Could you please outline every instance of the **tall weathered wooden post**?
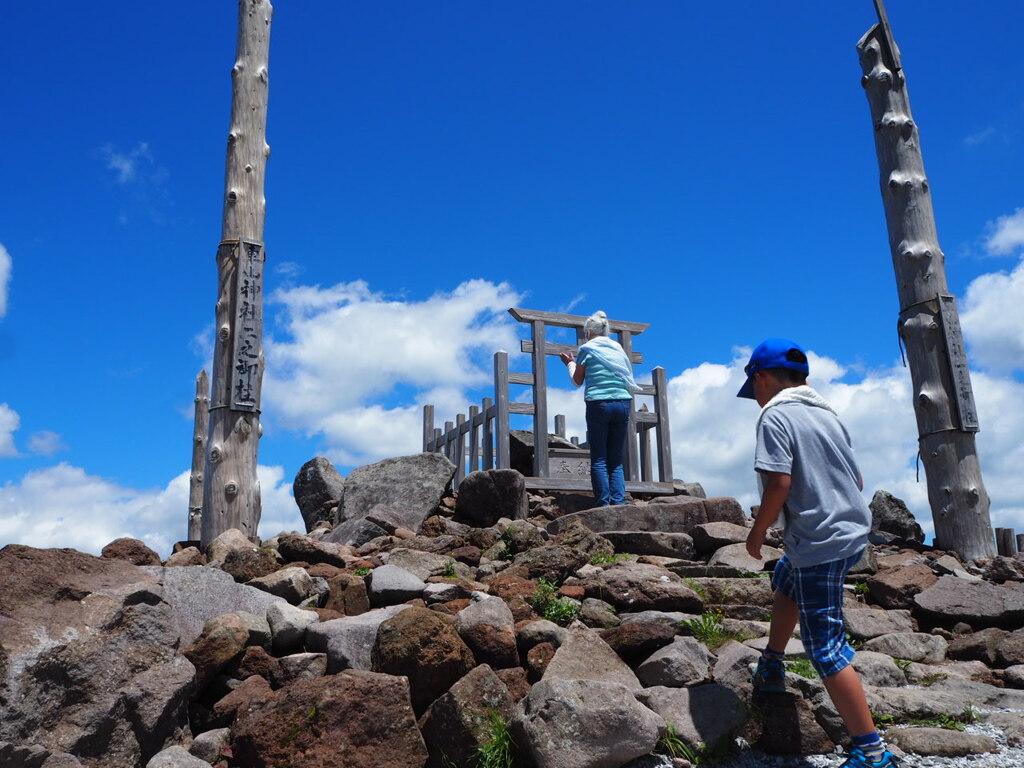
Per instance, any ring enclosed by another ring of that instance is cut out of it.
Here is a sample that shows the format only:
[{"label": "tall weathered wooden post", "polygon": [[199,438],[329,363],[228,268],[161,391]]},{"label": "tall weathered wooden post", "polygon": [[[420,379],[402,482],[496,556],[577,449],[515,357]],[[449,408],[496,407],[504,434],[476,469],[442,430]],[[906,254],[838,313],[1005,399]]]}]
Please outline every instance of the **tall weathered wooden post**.
[{"label": "tall weathered wooden post", "polygon": [[235,528],[254,539],[262,510],[257,470],[261,384],[263,372],[262,323],[264,245],[262,241],[265,215],[264,176],[269,147],[265,140],[268,96],[268,59],[272,7],[269,0],[240,0],[236,60],[232,71],[233,95],[227,150],[222,236],[217,255],[219,289],[216,310],[216,331],[207,451],[204,476],[201,539],[204,546],[225,530]]},{"label": "tall weathered wooden post", "polygon": [[925,175],[918,128],[912,117],[899,51],[894,41],[882,1],[874,0],[879,20],[857,44],[863,75],[862,81],[871,110],[881,181],[881,188],[900,303],[899,328],[911,374],[919,436],[920,456],[924,464],[937,544],[970,559],[995,555],[989,512],[989,499],[983,483],[973,435],[979,428],[964,345],[954,297],[949,293],[944,267],[944,253],[939,248],[928,180]]},{"label": "tall weathered wooden post", "polygon": [[201,537],[201,528],[203,493],[203,476],[206,452],[208,420],[210,396],[209,397],[210,385],[208,373],[203,369],[197,377],[194,414],[193,452],[190,479],[190,489],[187,531],[187,540],[198,541]]}]

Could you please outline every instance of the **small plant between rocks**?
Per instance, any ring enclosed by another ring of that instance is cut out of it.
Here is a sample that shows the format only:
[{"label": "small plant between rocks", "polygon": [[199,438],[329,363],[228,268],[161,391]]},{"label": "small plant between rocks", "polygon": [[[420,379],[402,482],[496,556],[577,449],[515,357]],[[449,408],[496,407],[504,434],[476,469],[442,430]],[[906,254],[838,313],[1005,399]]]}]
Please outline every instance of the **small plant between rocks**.
[{"label": "small plant between rocks", "polygon": [[561,626],[566,626],[578,617],[581,607],[577,602],[568,598],[561,598],[557,597],[559,585],[547,579],[541,578],[538,586],[530,600],[533,610],[540,616]]},{"label": "small plant between rocks", "polygon": [[679,736],[673,723],[666,721],[666,730],[657,742],[654,753],[664,755],[673,758],[681,758],[696,766],[701,762],[698,752],[696,752]]},{"label": "small plant between rocks", "polygon": [[819,675],[809,660],[805,659],[795,659],[784,662],[785,669],[807,679],[818,679]]},{"label": "small plant between rocks", "polygon": [[733,640],[740,642],[750,638],[745,633],[727,630],[722,623],[723,615],[721,611],[713,610],[704,613],[697,618],[680,622],[681,626],[689,631],[692,636],[704,644],[709,650],[714,651],[728,641]]},{"label": "small plant between rocks", "polygon": [[487,719],[480,729],[486,739],[478,746],[476,754],[476,768],[513,768],[516,762],[516,746],[509,730],[507,722],[497,710],[489,710]]}]

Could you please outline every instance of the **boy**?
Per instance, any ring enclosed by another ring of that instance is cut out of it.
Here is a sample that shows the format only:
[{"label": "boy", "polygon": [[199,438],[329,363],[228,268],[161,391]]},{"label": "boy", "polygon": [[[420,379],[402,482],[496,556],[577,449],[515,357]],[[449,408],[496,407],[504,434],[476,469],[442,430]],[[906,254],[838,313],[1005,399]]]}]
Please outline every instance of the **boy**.
[{"label": "boy", "polygon": [[854,743],[842,768],[893,768],[899,762],[883,745],[872,720],[859,676],[850,664],[855,653],[846,640],[842,611],[844,579],[848,570],[861,558],[866,545],[872,515],[860,492],[863,484],[847,433],[831,406],[805,383],[809,370],[806,354],[797,344],[781,339],[768,339],[755,349],[745,370],[747,379],[737,396],[754,399],[762,409],[757,425],[755,465],[762,490],[760,508],[746,542],[747,553],[759,560],[767,531],[783,512],[785,554],[775,567],[772,582],[775,594],[768,644],[751,679],[756,693],[776,693],[785,691],[784,650],[799,619],[801,639]]}]

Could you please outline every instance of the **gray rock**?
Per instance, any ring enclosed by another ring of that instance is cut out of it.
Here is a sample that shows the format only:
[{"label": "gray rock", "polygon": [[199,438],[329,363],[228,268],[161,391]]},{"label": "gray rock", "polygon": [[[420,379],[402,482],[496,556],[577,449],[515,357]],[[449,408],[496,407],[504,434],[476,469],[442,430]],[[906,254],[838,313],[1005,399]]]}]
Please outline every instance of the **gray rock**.
[{"label": "gray rock", "polygon": [[636,674],[643,685],[648,688],[654,686],[681,687],[701,683],[709,678],[716,659],[714,655],[700,642],[692,637],[676,637],[673,642],[655,652],[646,660],[637,667]]},{"label": "gray rock", "polygon": [[677,628],[681,622],[690,620],[697,618],[697,614],[674,611],[666,611],[648,610],[646,611],[630,612],[620,613],[621,624],[625,624],[637,622],[649,622],[658,623]]},{"label": "gray rock", "polygon": [[545,768],[619,768],[625,763],[652,751],[665,726],[663,720],[651,710],[639,703],[628,689],[618,684],[586,680],[545,679],[533,686],[510,725],[514,737],[534,763]]},{"label": "gray rock", "polygon": [[279,601],[267,608],[267,619],[271,634],[271,642],[274,653],[278,655],[291,653],[301,649],[304,641],[307,628],[319,622],[319,616],[314,612],[298,608],[283,601]]},{"label": "gray rock", "polygon": [[142,569],[157,577],[163,585],[163,597],[170,604],[183,647],[192,642],[199,636],[206,621],[216,616],[231,612],[244,611],[258,616],[265,615],[269,606],[277,602],[281,602],[281,598],[251,587],[238,584],[227,574],[216,568],[201,566],[162,568],[153,566]]},{"label": "gray rock", "polygon": [[423,591],[422,596],[424,600],[428,605],[433,603],[448,602],[452,600],[465,599],[470,599],[471,593],[464,584],[457,582],[438,582],[436,583],[427,583]]},{"label": "gray rock", "polygon": [[751,675],[750,665],[756,663],[761,654],[757,650],[731,640],[717,649],[717,658],[713,671],[713,677],[716,682],[727,687],[735,692],[741,692],[745,695],[749,695],[751,689],[750,682]]},{"label": "gray rock", "polygon": [[195,736],[188,750],[191,755],[212,765],[216,762],[222,748],[230,744],[230,728],[220,728],[204,732]]},{"label": "gray rock", "polygon": [[644,564],[623,562],[613,564],[594,576],[586,579],[583,584],[587,597],[596,597],[613,605],[620,611],[637,612],[647,610],[674,611],[701,613],[705,602],[681,578],[665,568]]},{"label": "gray rock", "polygon": [[514,469],[490,469],[469,473],[459,484],[454,520],[480,528],[492,526],[501,518],[516,519],[524,519],[527,515],[527,496],[524,476]]},{"label": "gray rock", "polygon": [[242,621],[249,633],[248,645],[261,647],[267,650],[271,650],[271,628],[265,616],[253,614],[246,611],[236,611],[235,615]]},{"label": "gray rock", "polygon": [[[674,495],[690,496],[703,499],[707,498],[706,493],[703,487],[700,483],[683,481],[676,478],[673,482]],[[670,499],[673,497],[660,497],[654,500],[659,501],[663,499]]]},{"label": "gray rock", "polygon": [[938,695],[951,695],[958,698],[962,704],[967,703],[980,708],[995,708],[1009,710],[1024,711],[1024,691],[997,687],[992,685],[976,681],[963,679],[951,676],[932,685],[928,690],[933,691]]},{"label": "gray rock", "polygon": [[254,551],[259,548],[243,534],[240,530],[232,528],[225,531],[212,540],[207,546],[205,552],[209,564],[222,564],[232,551],[242,552]]},{"label": "gray rock", "polygon": [[927,688],[889,687],[879,687],[865,686],[865,691],[870,711],[879,716],[891,716],[897,721],[906,721],[910,719],[933,719],[943,716],[957,717],[961,715],[968,700],[957,693],[939,689],[937,684]]},{"label": "gray rock", "polygon": [[712,566],[721,565],[753,572],[759,572],[765,570],[766,565],[776,562],[783,556],[782,551],[773,547],[763,546],[761,550],[762,559],[758,560],[752,557],[747,553],[745,544],[730,544],[716,550],[707,563]]},{"label": "gray rock", "polygon": [[726,522],[709,522],[694,527],[690,532],[696,551],[702,554],[713,552],[722,547],[732,544],[741,544],[745,542],[750,530],[747,526]]},{"label": "gray rock", "polygon": [[975,626],[996,625],[1017,628],[1024,622],[1024,590],[1019,585],[1009,584],[999,585],[986,582],[973,582],[947,575],[939,578],[937,582],[914,596],[913,601],[921,610],[949,622],[963,621]]},{"label": "gray rock", "polygon": [[711,750],[732,738],[745,723],[747,716],[747,704],[734,690],[719,684],[712,683],[688,688],[664,687],[650,687],[638,694],[638,699],[669,723],[675,727],[676,734],[695,750],[706,744]]},{"label": "gray rock", "polygon": [[913,620],[910,611],[902,609],[887,610],[872,608],[844,608],[844,617],[846,629],[855,639],[868,639],[891,633],[904,632],[913,632],[916,628]]},{"label": "gray rock", "polygon": [[991,738],[981,734],[968,733],[932,727],[891,728],[886,734],[886,741],[907,752],[923,755],[952,758],[998,751],[998,744]]},{"label": "gray rock", "polygon": [[476,626],[485,625],[507,630],[514,633],[515,620],[511,611],[505,601],[497,597],[485,597],[480,600],[472,603],[456,615],[456,627],[460,634]]},{"label": "gray rock", "polygon": [[369,611],[363,614],[335,619],[312,625],[306,631],[306,646],[309,651],[317,653],[326,653],[328,662],[328,673],[331,674],[348,668],[371,671],[371,654],[380,624],[410,606],[404,605],[395,605]]},{"label": "gray rock", "polygon": [[942,662],[945,658],[948,645],[945,639],[937,635],[910,632],[912,633],[893,633],[873,638],[865,642],[863,648],[867,650],[886,654],[894,658],[930,664],[936,664]]},{"label": "gray rock", "polygon": [[284,687],[300,680],[311,679],[324,676],[327,671],[327,656],[323,653],[299,653],[280,657],[278,671],[275,677],[275,684],[279,687]]},{"label": "gray rock", "polygon": [[[798,638],[791,638],[788,642],[784,651],[787,657],[791,659],[807,659],[808,657],[803,644]],[[760,654],[767,646],[768,642],[768,637],[759,637],[744,641],[744,645],[754,649]]]},{"label": "gray rock", "polygon": [[472,574],[465,564],[454,561],[450,556],[401,547],[393,549],[389,554],[387,561],[388,565],[399,567],[425,581],[428,577],[442,575],[450,569],[454,569],[456,575],[468,579]]},{"label": "gray rock", "polygon": [[356,547],[360,547],[378,538],[388,535],[386,531],[375,523],[365,518],[355,518],[339,524],[323,537],[324,542]]},{"label": "gray rock", "polygon": [[416,532],[425,519],[434,513],[442,497],[450,486],[456,467],[440,453],[423,453],[414,455],[389,459],[352,470],[346,480],[344,497],[342,501],[340,520],[345,521],[366,517],[378,507],[401,511],[406,516],[399,526]]},{"label": "gray rock", "polygon": [[558,648],[567,636],[568,630],[548,620],[540,619],[519,626],[516,631],[518,648],[524,657],[527,651],[541,643],[550,643],[553,647]]},{"label": "gray rock", "polygon": [[543,680],[555,679],[599,681],[621,685],[631,691],[640,690],[642,686],[636,675],[596,632],[580,625],[575,625],[570,628],[544,673]]},{"label": "gray rock", "polygon": [[671,533],[655,531],[606,531],[601,535],[613,544],[615,551],[640,555],[650,555],[692,560],[696,554],[693,541],[689,535],[684,533]]},{"label": "gray rock", "polygon": [[285,600],[291,604],[296,605],[311,596],[313,592],[313,581],[309,574],[303,567],[287,567],[266,576],[252,579],[246,585],[269,593]]},{"label": "gray rock", "polygon": [[307,532],[312,531],[317,524],[324,521],[333,526],[337,521],[335,516],[344,492],[345,481],[330,461],[323,457],[317,457],[303,464],[296,476],[293,485],[293,495],[305,523]]},{"label": "gray rock", "polygon": [[585,598],[582,603],[579,619],[589,627],[609,628],[621,625],[621,620],[615,611],[613,606],[602,600],[595,598]]},{"label": "gray rock", "polygon": [[367,589],[371,606],[391,605],[404,602],[421,596],[426,586],[425,582],[417,575],[397,565],[388,564],[374,569],[369,575]]},{"label": "gray rock", "polygon": [[864,684],[880,687],[891,687],[907,685],[907,677],[895,663],[890,655],[866,650],[859,650],[853,660],[852,665],[861,678]]},{"label": "gray rock", "polygon": [[1024,688],[1024,664],[1020,664],[1009,667],[1002,671],[1002,678],[1007,685],[1014,688]]},{"label": "gray rock", "polygon": [[318,564],[323,563],[341,568],[345,568],[355,553],[349,547],[326,540],[316,540],[310,537],[296,534],[283,534],[277,538],[277,549],[285,562],[294,562],[298,561],[310,564]]},{"label": "gray rock", "polygon": [[675,502],[655,505],[624,505],[600,507],[563,516],[547,524],[548,533],[556,534],[567,528],[572,522],[578,520],[595,532],[602,533],[606,531],[657,531],[673,533],[687,533],[695,526],[708,521],[704,500],[679,496]]},{"label": "gray rock", "polygon": [[914,662],[907,665],[903,671],[906,679],[910,684],[928,686],[933,685],[938,681],[952,677],[968,680],[972,680],[990,684],[994,678],[993,672],[982,661],[947,661],[939,665],[925,664]]},{"label": "gray rock", "polygon": [[209,763],[192,755],[183,747],[179,745],[174,745],[160,752],[146,763],[146,768],[208,768]]},{"label": "gray rock", "polygon": [[874,495],[869,505],[872,513],[872,529],[894,534],[905,540],[919,543],[923,543],[924,539],[923,531],[903,501],[883,490],[878,490]]}]

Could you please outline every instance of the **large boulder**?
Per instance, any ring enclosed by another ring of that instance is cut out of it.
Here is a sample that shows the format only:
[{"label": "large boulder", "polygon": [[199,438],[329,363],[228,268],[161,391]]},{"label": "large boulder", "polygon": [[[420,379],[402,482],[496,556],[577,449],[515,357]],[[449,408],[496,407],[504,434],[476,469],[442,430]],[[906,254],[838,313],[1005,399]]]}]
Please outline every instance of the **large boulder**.
[{"label": "large boulder", "polygon": [[628,666],[595,631],[579,625],[570,628],[544,672],[544,680],[554,679],[587,680],[614,683],[632,691],[638,691],[642,686],[636,675]]},{"label": "large boulder", "polygon": [[405,604],[376,609],[356,616],[349,616],[309,625],[305,634],[305,642],[308,652],[326,653],[328,661],[328,671],[333,673],[347,668],[370,670],[372,665],[371,653],[381,624],[410,607]]},{"label": "large boulder", "polygon": [[307,532],[312,531],[317,524],[324,521],[333,526],[336,522],[336,512],[344,493],[345,481],[330,461],[323,457],[317,457],[305,463],[297,473],[293,485],[293,495],[305,523]]},{"label": "large boulder", "polygon": [[620,611],[636,612],[650,610],[701,613],[704,604],[700,596],[676,574],[657,566],[635,563],[617,563],[582,581],[587,596],[601,599],[613,605]]},{"label": "large boulder", "polygon": [[124,537],[116,539],[105,546],[101,552],[101,556],[105,558],[125,560],[135,565],[161,565],[160,556],[143,542],[137,539]]},{"label": "large boulder", "polygon": [[455,513],[455,520],[477,527],[488,527],[494,525],[500,518],[523,519],[527,516],[527,498],[524,475],[513,469],[490,469],[469,473],[459,484]]},{"label": "large boulder", "polygon": [[870,597],[879,605],[887,609],[902,609],[913,608],[915,595],[933,586],[938,579],[933,570],[925,564],[913,564],[903,567],[883,569],[866,581]]},{"label": "large boulder", "polygon": [[1018,629],[1024,622],[1024,589],[1012,583],[1000,585],[986,582],[973,582],[947,575],[939,578],[937,582],[914,596],[913,601],[918,608],[938,620],[950,623],[965,622],[973,626],[1003,626],[1009,629]]},{"label": "large boulder", "polygon": [[377,507],[389,509],[394,514],[389,523],[416,532],[428,516],[433,514],[454,477],[455,467],[446,457],[438,453],[423,453],[404,457],[391,458],[352,470],[346,481],[339,520],[343,522],[366,517]]},{"label": "large boulder", "polygon": [[883,490],[877,490],[874,495],[869,506],[872,513],[872,529],[893,534],[905,540],[920,543],[924,543],[924,532],[902,500]]},{"label": "large boulder", "polygon": [[477,749],[488,740],[488,728],[495,716],[507,721],[513,712],[514,703],[507,687],[487,664],[481,664],[465,675],[431,705],[419,724],[430,753],[428,768],[447,768],[451,765],[474,765],[477,758]]},{"label": "large boulder", "polygon": [[340,768],[422,768],[427,758],[427,751],[410,705],[408,681],[404,678],[362,671],[346,671],[336,675],[297,682],[272,694],[259,709],[241,710],[233,732],[233,763],[254,768],[270,768],[274,766],[336,766]]},{"label": "large boulder", "polygon": [[684,533],[669,533],[657,531],[606,531],[601,535],[612,543],[616,552],[643,555],[650,555],[692,560],[695,556],[694,543],[690,536]]},{"label": "large boulder", "polygon": [[636,700],[630,690],[619,684],[589,680],[545,679],[533,686],[510,725],[515,741],[537,765],[547,768],[618,768],[631,760],[651,752],[666,727],[662,718]]},{"label": "large boulder", "polygon": [[519,666],[519,657],[513,615],[505,602],[499,598],[489,597],[471,604],[457,614],[456,621],[457,631],[472,651],[478,663],[487,664],[496,669]]},{"label": "large boulder", "polygon": [[93,557],[70,549],[43,550],[12,544],[0,550],[0,671],[0,740],[16,744],[36,744],[54,753],[69,753],[93,768],[116,768],[144,764],[163,748],[188,738],[187,705],[194,686],[195,668],[176,652],[180,642],[178,626],[158,577],[123,560]]},{"label": "large boulder", "polygon": [[195,666],[197,686],[201,689],[230,662],[242,653],[247,646],[249,635],[248,629],[242,619],[237,614],[227,614],[210,619],[206,624],[200,636],[191,644],[183,649],[183,655]]},{"label": "large boulder", "polygon": [[692,637],[676,637],[671,643],[653,653],[649,658],[639,665],[636,671],[637,676],[645,687],[661,686],[680,687],[695,685],[703,682],[709,678],[716,659],[703,643]]},{"label": "large boulder", "polygon": [[608,531],[656,531],[674,533],[687,533],[697,525],[709,522],[703,499],[679,496],[676,501],[655,505],[615,505],[595,508],[559,517],[547,525],[548,533],[559,534],[575,521],[579,521],[598,534]]},{"label": "large boulder", "polygon": [[638,699],[674,727],[677,735],[695,751],[704,745],[713,750],[725,742],[740,729],[747,717],[747,704],[732,690],[719,684],[711,683],[690,688],[652,687],[640,692]]},{"label": "large boulder", "polygon": [[911,752],[916,754],[949,758],[979,754],[994,753],[998,751],[998,745],[991,737],[981,734],[966,733],[934,727],[895,728],[886,733],[887,741],[906,752]]},{"label": "large boulder", "polygon": [[476,665],[473,655],[449,620],[445,620],[439,613],[428,609],[411,607],[380,624],[371,655],[372,669],[377,672],[408,677],[413,708],[418,716],[424,713],[429,705]]}]

